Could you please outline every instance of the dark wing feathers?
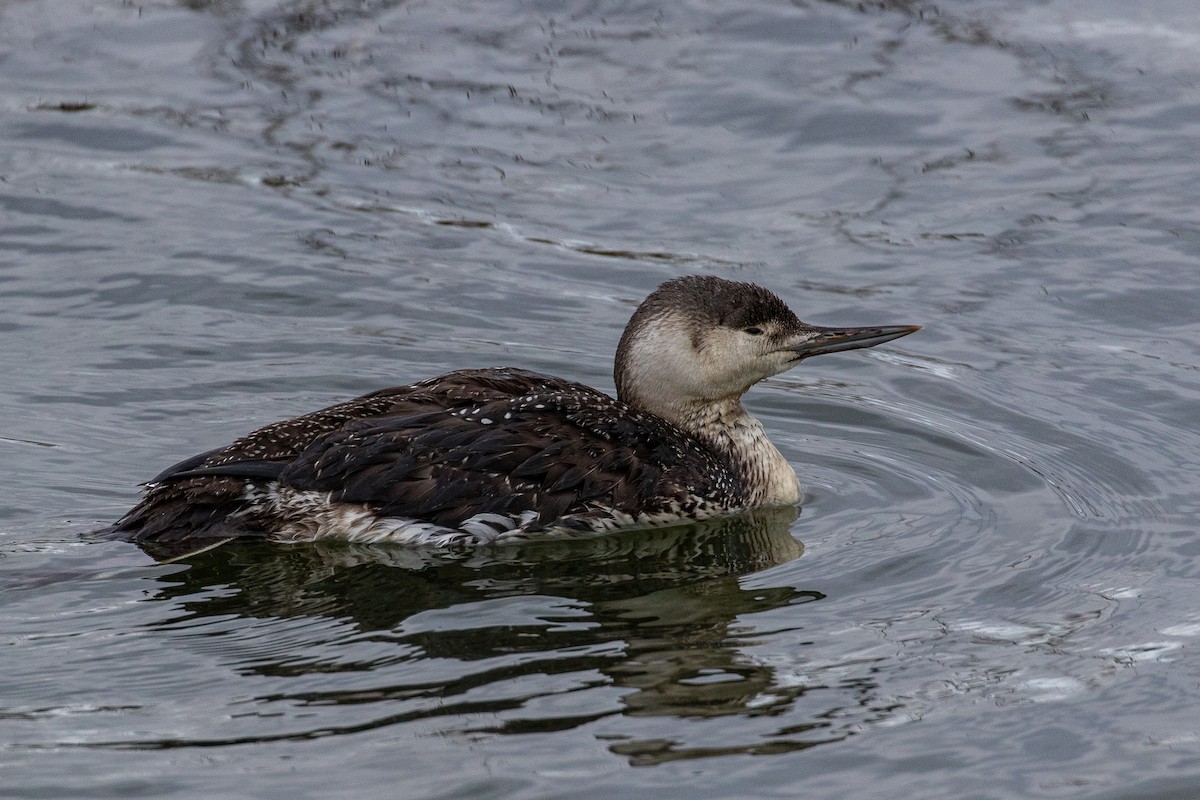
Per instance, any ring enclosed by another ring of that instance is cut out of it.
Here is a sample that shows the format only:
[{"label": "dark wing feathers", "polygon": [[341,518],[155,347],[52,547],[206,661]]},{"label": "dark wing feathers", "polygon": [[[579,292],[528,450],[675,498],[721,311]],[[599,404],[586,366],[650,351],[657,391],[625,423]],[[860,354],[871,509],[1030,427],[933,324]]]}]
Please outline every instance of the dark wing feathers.
[{"label": "dark wing feathers", "polygon": [[202,477],[224,476],[248,479],[271,480],[277,480],[285,468],[284,464],[276,461],[248,460],[246,461],[230,462],[209,467],[200,466],[194,469],[182,470],[156,478],[154,482],[162,482],[168,479],[173,480]]},{"label": "dark wing feathers", "polygon": [[201,465],[212,456],[220,451],[220,449],[205,452],[179,462],[169,467],[161,472],[146,483],[156,483],[169,478],[179,477],[182,473],[189,472]]},{"label": "dark wing feathers", "polygon": [[557,441],[553,441],[529,454],[527,458],[516,463],[508,473],[512,476],[518,478],[531,479],[544,475],[563,457],[563,453],[571,445],[569,441],[564,439]]},{"label": "dark wing feathers", "polygon": [[479,512],[515,515],[534,510],[542,526],[564,516],[593,513],[598,506],[619,508],[632,514],[654,510],[664,502],[662,480],[666,475],[689,470],[697,475],[675,475],[680,488],[728,472],[728,464],[659,418],[636,412],[608,396],[587,387],[520,370],[500,369],[455,372],[407,387],[386,389],[300,417],[266,426],[224,447],[182,462],[156,477],[143,501],[117,524],[141,539],[146,533],[168,539],[179,526],[210,520],[210,527],[228,536],[232,518],[240,532],[268,532],[273,521],[246,515],[241,493],[245,481],[272,481],[301,490],[329,492],[334,501],[369,505],[383,514],[428,520],[452,528]]}]

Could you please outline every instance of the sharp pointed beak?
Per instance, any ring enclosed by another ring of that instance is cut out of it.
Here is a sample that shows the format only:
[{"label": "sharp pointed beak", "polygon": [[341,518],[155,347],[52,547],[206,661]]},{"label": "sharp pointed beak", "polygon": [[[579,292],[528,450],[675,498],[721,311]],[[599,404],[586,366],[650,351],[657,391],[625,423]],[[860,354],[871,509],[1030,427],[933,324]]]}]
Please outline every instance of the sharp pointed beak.
[{"label": "sharp pointed beak", "polygon": [[804,339],[784,348],[793,352],[797,361],[813,356],[875,346],[921,330],[922,326],[910,325],[883,326],[843,328],[807,326],[798,336]]}]

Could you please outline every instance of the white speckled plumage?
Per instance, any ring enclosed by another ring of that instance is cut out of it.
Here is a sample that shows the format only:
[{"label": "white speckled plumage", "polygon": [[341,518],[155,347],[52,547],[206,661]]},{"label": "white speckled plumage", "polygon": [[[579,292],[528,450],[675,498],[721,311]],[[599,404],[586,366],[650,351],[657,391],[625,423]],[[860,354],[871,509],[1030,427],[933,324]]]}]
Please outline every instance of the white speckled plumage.
[{"label": "white speckled plumage", "polygon": [[256,537],[295,542],[337,537],[357,542],[444,546],[498,543],[548,536],[595,534],[623,527],[651,526],[800,502],[801,488],[795,472],[739,400],[754,383],[789,369],[808,356],[878,344],[915,331],[918,327],[818,328],[801,323],[780,299],[760,286],[695,275],[666,282],[638,307],[621,338],[614,367],[618,399],[586,386],[517,369],[462,370],[403,387],[387,389],[259,429],[225,447],[183,461],[152,480],[142,501],[111,529],[138,542],[174,542],[215,537]]}]

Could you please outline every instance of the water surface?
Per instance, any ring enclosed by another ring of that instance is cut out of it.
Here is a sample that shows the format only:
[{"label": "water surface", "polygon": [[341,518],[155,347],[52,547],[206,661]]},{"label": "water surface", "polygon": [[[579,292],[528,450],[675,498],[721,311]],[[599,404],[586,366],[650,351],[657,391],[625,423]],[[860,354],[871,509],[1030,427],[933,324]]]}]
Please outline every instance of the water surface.
[{"label": "water surface", "polygon": [[[737,4],[71,3],[52,0],[0,9],[0,452],[7,465],[0,540],[4,690],[0,697],[0,763],[6,797],[766,797],[1124,798],[1190,796],[1199,784],[1197,535],[1200,396],[1200,191],[1194,156],[1200,133],[1200,24],[1189,2],[741,3]],[[632,307],[664,278],[696,271],[767,284],[813,324],[918,323],[926,330],[875,350],[825,357],[756,388],[747,401],[801,475],[809,495],[800,513],[460,556],[338,545],[225,547],[181,560],[86,536],[135,502],[138,481],[262,423],[457,367],[508,365],[547,371],[611,390],[610,356]]]}]

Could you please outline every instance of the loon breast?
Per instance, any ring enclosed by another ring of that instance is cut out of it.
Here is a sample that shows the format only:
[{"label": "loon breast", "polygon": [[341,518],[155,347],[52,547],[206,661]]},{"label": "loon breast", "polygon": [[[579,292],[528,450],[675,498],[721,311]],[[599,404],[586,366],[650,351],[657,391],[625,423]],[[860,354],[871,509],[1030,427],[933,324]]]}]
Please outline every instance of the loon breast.
[{"label": "loon breast", "polygon": [[625,526],[704,517],[741,508],[745,496],[735,466],[719,452],[651,414],[642,412],[590,387],[519,369],[461,370],[406,387],[383,390],[308,415],[266,426],[224,447],[180,463],[151,480],[146,498],[117,524],[135,540],[170,541],[188,537],[261,536],[295,541],[325,537],[443,544],[525,537],[549,531],[589,533]]}]

